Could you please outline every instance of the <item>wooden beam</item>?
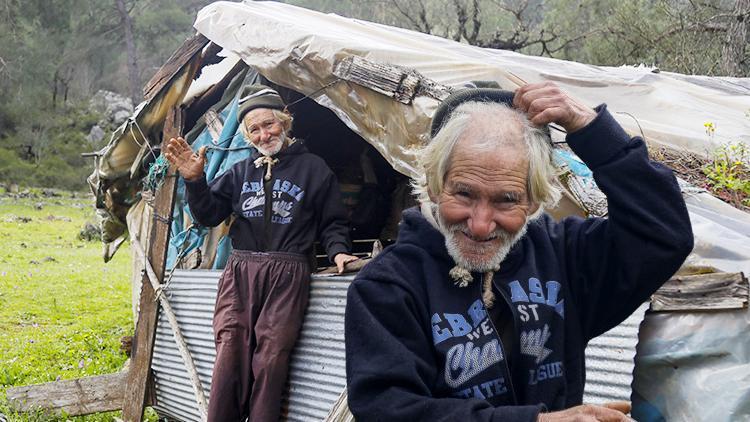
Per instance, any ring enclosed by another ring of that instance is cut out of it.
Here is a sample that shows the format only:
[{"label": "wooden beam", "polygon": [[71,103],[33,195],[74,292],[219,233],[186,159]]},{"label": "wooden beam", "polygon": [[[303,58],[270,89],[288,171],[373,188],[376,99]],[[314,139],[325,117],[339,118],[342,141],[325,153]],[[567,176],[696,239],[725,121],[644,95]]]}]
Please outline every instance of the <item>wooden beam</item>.
[{"label": "wooden beam", "polygon": [[354,418],[348,406],[348,399],[347,390],[345,387],[342,392],[324,420],[324,422],[354,422]]},{"label": "wooden beam", "polygon": [[[134,349],[122,405],[124,421],[140,422],[146,402],[147,385],[151,374],[150,368],[151,364],[158,316],[158,302],[147,273],[143,272],[139,311],[133,341]],[[148,255],[154,271],[158,278],[159,284],[163,282],[173,208],[176,189],[176,173],[174,168],[170,166],[164,183],[155,195]],[[162,142],[162,151],[170,138],[180,136],[182,128],[182,110],[175,106],[169,112],[165,121]]]},{"label": "wooden beam", "polygon": [[12,387],[7,390],[7,398],[12,409],[18,412],[24,412],[42,409],[58,413],[64,412],[70,416],[76,416],[117,410],[121,408],[125,387],[126,372],[88,377],[70,380],[57,381],[40,384],[17,387]]},{"label": "wooden beam", "polygon": [[442,85],[425,77],[415,70],[386,63],[375,62],[356,56],[347,56],[336,63],[332,73],[339,78],[373,90],[404,104],[410,104],[417,95],[425,95],[442,101],[452,92],[450,87]]},{"label": "wooden beam", "polygon": [[194,100],[186,110],[185,115],[185,126],[188,130],[192,129],[199,118],[213,105],[219,101],[227,88],[234,78],[248,67],[241,59],[233,67],[222,79]]},{"label": "wooden beam", "polygon": [[147,101],[155,97],[159,92],[186,63],[206,46],[209,40],[199,33],[184,42],[172,55],[162,67],[155,74],[144,87],[144,99]]},{"label": "wooden beam", "polygon": [[741,272],[739,273],[714,273],[684,276],[675,276],[666,283],[651,297],[651,309],[655,311],[694,311],[728,309],[739,309],[748,307],[748,281]]}]

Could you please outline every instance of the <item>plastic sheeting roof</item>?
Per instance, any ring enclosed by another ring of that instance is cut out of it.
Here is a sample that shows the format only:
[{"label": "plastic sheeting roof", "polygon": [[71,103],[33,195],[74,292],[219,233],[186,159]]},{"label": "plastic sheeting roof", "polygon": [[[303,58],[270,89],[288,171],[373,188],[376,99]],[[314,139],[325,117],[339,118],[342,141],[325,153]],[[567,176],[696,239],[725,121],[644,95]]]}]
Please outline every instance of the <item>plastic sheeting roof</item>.
[{"label": "plastic sheeting roof", "polygon": [[[590,104],[606,102],[624,127],[634,133],[643,132],[649,140],[704,154],[718,144],[734,141],[749,142],[750,132],[750,78],[719,78],[682,75],[664,72],[656,74],[645,68],[624,67],[620,68],[600,67],[497,50],[483,49],[412,31],[320,13],[276,2],[218,3],[203,8],[194,24],[198,31],[223,48],[221,63],[203,69],[199,78],[191,81],[199,60],[191,60],[155,98],[139,106],[133,117],[114,134],[90,180],[95,192],[109,243],[125,234],[124,214],[130,206],[129,192],[137,188],[142,168],[133,163],[148,153],[142,137],[134,138],[142,127],[148,138],[156,138],[167,109],[184,101],[189,101],[222,78],[237,60],[242,60],[271,81],[311,96],[318,103],[334,111],[340,119],[372,145],[400,172],[413,177],[414,150],[426,142],[430,120],[438,101],[429,96],[418,96],[408,105],[365,87],[346,81],[338,81],[332,70],[344,59],[354,57],[414,70],[438,84],[456,87],[473,80],[493,80],[509,90],[523,82],[555,81],[566,90]],[[750,216],[690,187],[684,189],[696,233],[696,248],[689,264],[711,266],[723,271],[750,271]],[[706,134],[704,123],[711,121],[717,129],[712,139]]]},{"label": "plastic sheeting roof", "polygon": [[[750,141],[750,118],[745,114],[750,108],[750,79],[688,76],[665,72],[653,73],[649,68],[595,66],[498,50],[484,49],[421,33],[317,12],[276,2],[217,2],[202,9],[194,25],[197,30],[215,43],[239,56],[271,81],[312,96],[319,103],[331,109],[355,131],[368,141],[402,173],[413,176],[413,148],[426,140],[430,119],[439,101],[426,97],[417,97],[412,105],[404,105],[366,88],[347,82],[338,82],[317,93],[324,86],[336,80],[332,70],[340,60],[353,55],[378,63],[393,64],[415,70],[439,84],[455,87],[474,80],[496,80],[504,89],[514,89],[522,82],[555,81],[565,90],[592,106],[605,102],[621,124],[632,134],[643,132],[648,139],[703,155],[720,144],[735,140]],[[703,125],[711,121],[717,129],[710,140]]]}]

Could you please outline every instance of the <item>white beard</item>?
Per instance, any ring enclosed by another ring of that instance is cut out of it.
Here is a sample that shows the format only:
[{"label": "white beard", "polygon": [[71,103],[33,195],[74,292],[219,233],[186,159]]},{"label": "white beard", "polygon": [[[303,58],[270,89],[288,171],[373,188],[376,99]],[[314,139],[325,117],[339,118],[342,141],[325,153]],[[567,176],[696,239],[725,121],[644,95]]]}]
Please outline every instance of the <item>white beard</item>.
[{"label": "white beard", "polygon": [[499,228],[492,232],[489,237],[497,237],[502,241],[495,251],[490,251],[495,245],[477,245],[477,249],[473,252],[480,256],[490,255],[490,258],[479,261],[475,258],[464,255],[461,250],[457,236],[458,232],[469,233],[468,226],[465,222],[454,225],[447,225],[438,211],[436,206],[434,209],[439,231],[445,236],[445,244],[448,252],[458,266],[472,272],[479,272],[496,271],[511,249],[526,233],[527,223],[525,223],[519,231],[513,234]]},{"label": "white beard", "polygon": [[267,156],[273,156],[280,152],[283,146],[287,140],[286,135],[283,131],[277,138],[277,141],[272,144],[273,146],[269,149],[258,147],[260,146],[253,145],[262,155]]}]

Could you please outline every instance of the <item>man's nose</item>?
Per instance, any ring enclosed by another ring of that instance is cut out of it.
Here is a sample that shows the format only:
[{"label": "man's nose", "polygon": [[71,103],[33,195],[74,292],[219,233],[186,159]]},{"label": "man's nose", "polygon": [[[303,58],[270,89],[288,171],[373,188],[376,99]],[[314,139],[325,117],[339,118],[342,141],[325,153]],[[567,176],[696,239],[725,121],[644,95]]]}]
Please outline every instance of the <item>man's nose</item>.
[{"label": "man's nose", "polygon": [[272,136],[269,130],[266,128],[261,127],[260,129],[260,133],[259,140],[262,142],[264,142],[268,141],[271,137]]},{"label": "man's nose", "polygon": [[477,204],[474,208],[468,222],[468,227],[473,237],[480,240],[488,237],[496,230],[497,225],[494,220],[494,210],[487,204]]}]

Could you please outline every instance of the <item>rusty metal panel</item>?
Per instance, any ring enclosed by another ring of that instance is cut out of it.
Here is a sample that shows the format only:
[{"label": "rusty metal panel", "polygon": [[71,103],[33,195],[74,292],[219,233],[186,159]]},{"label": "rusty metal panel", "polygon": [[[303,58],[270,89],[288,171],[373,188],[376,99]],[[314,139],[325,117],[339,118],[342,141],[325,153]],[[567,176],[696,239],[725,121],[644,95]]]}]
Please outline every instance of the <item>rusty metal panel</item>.
[{"label": "rusty metal panel", "polygon": [[636,346],[638,339],[638,332],[640,324],[648,307],[648,303],[644,303],[628,318],[621,324],[604,334],[592,340],[586,350],[586,383],[584,393],[584,403],[597,404],[612,401],[630,401]]}]

